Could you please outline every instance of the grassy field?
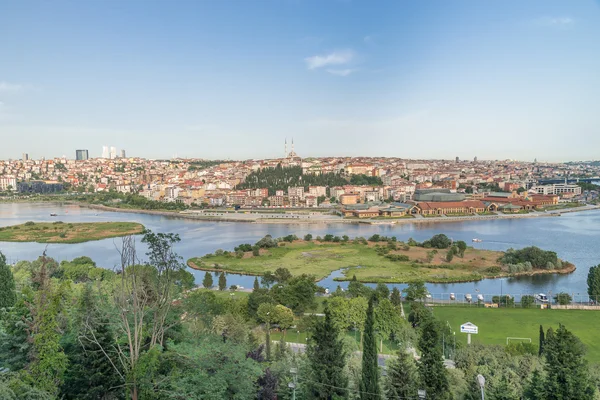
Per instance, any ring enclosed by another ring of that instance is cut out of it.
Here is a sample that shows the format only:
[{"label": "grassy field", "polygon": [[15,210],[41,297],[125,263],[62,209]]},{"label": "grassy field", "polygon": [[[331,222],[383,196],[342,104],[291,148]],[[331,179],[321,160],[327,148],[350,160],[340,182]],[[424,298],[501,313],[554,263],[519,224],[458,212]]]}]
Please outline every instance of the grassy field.
[{"label": "grassy field", "polygon": [[60,221],[46,222],[40,223],[28,222],[24,224],[5,227],[0,227],[0,241],[15,242],[61,243],[79,243],[107,238],[124,236],[143,232],[144,228],[142,224],[130,222],[105,222],[83,223],[64,223]]},{"label": "grassy field", "polygon": [[401,250],[400,244],[396,250],[391,250],[388,255],[401,255],[409,257],[409,261],[393,261],[378,253],[377,247],[388,245],[371,242],[367,245],[354,243],[310,242],[299,240],[292,243],[287,243],[283,246],[261,251],[259,256],[253,256],[251,252],[246,252],[242,258],[237,258],[234,254],[193,258],[187,261],[189,266],[196,269],[216,270],[253,275],[261,275],[268,270],[272,272],[281,267],[286,268],[295,276],[304,273],[314,275],[318,280],[328,276],[331,272],[345,268],[343,277],[335,280],[349,280],[355,275],[360,282],[402,283],[418,281],[435,282],[440,283],[474,281],[488,277],[511,276],[505,267],[500,270],[490,270],[491,267],[499,267],[497,260],[503,252],[467,248],[463,259],[457,256],[450,263],[445,260],[447,250],[439,250],[429,262],[428,257],[429,248],[411,247],[407,250]]},{"label": "grassy field", "polygon": [[442,321],[447,321],[456,333],[456,340],[466,343],[468,335],[460,333],[460,325],[466,322],[471,322],[479,327],[479,333],[472,336],[472,342],[479,342],[485,344],[492,344],[505,345],[507,337],[514,337],[531,338],[533,344],[537,345],[539,341],[539,327],[541,323],[546,331],[549,327],[558,328],[559,323],[563,324],[566,328],[574,333],[586,345],[588,361],[595,363],[600,363],[600,342],[598,338],[598,330],[600,330],[600,313],[595,311],[573,310],[550,310],[510,308],[494,309],[450,307],[434,307],[434,315]]}]

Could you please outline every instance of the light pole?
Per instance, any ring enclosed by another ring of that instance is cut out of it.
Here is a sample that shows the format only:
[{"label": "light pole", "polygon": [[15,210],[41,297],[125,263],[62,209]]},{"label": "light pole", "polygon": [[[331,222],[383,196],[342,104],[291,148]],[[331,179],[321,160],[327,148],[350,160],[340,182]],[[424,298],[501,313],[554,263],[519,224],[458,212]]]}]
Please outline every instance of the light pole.
[{"label": "light pole", "polygon": [[481,390],[481,396],[482,400],[485,400],[484,389],[485,382],[485,378],[483,375],[479,374],[478,374],[476,378]]},{"label": "light pole", "polygon": [[297,368],[292,368],[291,367],[290,372],[293,376],[293,382],[289,382],[288,385],[289,388],[291,388],[293,393],[291,394],[293,395],[292,400],[295,400],[296,398],[297,377],[298,372]]}]

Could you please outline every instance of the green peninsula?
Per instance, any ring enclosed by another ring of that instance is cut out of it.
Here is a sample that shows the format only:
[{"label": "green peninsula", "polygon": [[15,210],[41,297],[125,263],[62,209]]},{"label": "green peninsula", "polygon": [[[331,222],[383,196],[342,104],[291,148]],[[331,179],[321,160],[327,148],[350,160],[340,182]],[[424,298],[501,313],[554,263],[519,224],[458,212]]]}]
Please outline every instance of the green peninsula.
[{"label": "green peninsula", "polygon": [[143,232],[145,228],[142,224],[131,222],[102,222],[80,223],[65,223],[61,221],[49,222],[34,222],[30,221],[23,224],[4,227],[0,227],[0,241],[11,242],[65,243],[80,243],[108,238],[139,234]]}]

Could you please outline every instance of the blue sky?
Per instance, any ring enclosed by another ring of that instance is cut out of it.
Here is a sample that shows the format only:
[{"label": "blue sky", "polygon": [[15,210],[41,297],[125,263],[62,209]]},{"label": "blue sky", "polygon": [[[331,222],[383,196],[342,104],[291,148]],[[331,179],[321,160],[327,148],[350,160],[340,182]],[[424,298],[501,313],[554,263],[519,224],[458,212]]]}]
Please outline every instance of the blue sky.
[{"label": "blue sky", "polygon": [[456,1],[247,0],[195,1],[116,0],[56,1],[0,0],[0,158],[18,158],[24,151],[35,157],[74,156],[76,148],[90,149],[90,156],[100,156],[102,144],[126,149],[128,155],[148,157],[261,158],[282,156],[284,138],[294,138],[296,150],[301,156],[393,156],[409,158],[460,158],[542,160],[554,161],[600,159],[600,3],[594,0],[562,1]]}]

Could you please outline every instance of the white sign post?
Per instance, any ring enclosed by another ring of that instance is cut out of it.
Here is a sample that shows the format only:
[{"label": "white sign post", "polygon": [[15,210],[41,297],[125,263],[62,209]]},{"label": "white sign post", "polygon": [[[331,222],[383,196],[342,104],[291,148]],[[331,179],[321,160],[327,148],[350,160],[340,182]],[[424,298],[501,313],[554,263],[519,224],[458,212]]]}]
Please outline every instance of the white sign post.
[{"label": "white sign post", "polygon": [[468,335],[467,339],[469,346],[471,343],[471,334],[478,334],[478,327],[470,322],[468,322],[460,326],[460,329],[461,333],[467,333]]}]

